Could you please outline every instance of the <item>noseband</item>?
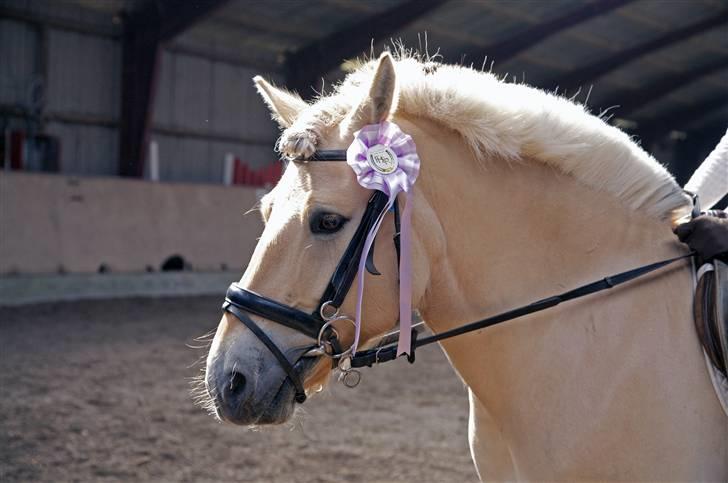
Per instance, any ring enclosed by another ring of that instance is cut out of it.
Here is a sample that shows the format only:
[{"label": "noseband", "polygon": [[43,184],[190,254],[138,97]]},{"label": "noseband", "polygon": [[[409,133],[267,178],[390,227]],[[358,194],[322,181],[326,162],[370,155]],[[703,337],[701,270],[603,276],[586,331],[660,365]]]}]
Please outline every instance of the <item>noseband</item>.
[{"label": "noseband", "polygon": [[[269,320],[297,331],[317,341],[316,345],[309,347],[301,357],[308,355],[320,355],[338,359],[350,352],[351,348],[342,352],[334,322],[346,320],[354,324],[350,318],[339,314],[339,308],[348,294],[358,270],[358,263],[361,257],[367,235],[383,213],[388,201],[387,194],[376,190],[369,200],[361,220],[352,238],[337,265],[315,309],[309,313],[271,299],[241,287],[237,282],[229,286],[222,309],[236,317],[257,336],[276,358],[296,390],[295,401],[302,404],[306,397],[301,378],[294,367],[297,361],[291,362],[286,356],[255,322],[247,314],[252,314]],[[346,150],[321,150],[316,152],[309,158],[300,160],[296,162],[331,161],[346,161]],[[395,236],[394,240],[395,248],[399,257],[399,207],[395,202],[394,209]],[[373,245],[366,262],[366,269],[374,275],[379,275],[373,260]]]}]

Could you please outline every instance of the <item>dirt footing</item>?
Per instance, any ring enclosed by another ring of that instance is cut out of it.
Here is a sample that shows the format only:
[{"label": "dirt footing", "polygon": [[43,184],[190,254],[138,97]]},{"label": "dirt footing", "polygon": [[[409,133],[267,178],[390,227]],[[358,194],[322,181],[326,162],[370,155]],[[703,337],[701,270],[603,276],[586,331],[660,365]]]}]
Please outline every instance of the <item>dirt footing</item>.
[{"label": "dirt footing", "polygon": [[467,394],[438,347],[421,349],[413,366],[402,360],[373,369],[364,369],[361,384],[352,391],[333,381],[325,391],[309,400],[289,426],[254,430],[219,423],[192,402],[190,395],[190,379],[199,373],[206,350],[187,347],[202,345],[193,339],[215,329],[219,316],[219,298],[193,297],[181,299],[132,299],[38,305],[21,308],[0,308],[0,481],[264,481],[299,482],[380,481],[452,482],[477,481],[467,446]]}]

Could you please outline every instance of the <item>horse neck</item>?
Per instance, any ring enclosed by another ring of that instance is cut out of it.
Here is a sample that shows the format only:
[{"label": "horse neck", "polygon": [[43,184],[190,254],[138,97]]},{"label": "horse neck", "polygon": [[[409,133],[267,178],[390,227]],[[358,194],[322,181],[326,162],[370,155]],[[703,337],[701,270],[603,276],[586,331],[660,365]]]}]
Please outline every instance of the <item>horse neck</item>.
[{"label": "horse neck", "polygon": [[[461,159],[448,165],[424,166],[420,185],[445,235],[445,241],[431,268],[430,282],[419,308],[424,318],[436,333],[578,286],[608,275],[675,255],[684,250],[671,233],[669,225],[631,211],[612,196],[586,188],[569,176],[558,173],[539,162],[528,160],[512,164],[497,160],[487,167],[478,166],[473,159]],[[579,344],[580,334],[570,335],[574,328],[568,320],[581,318],[590,321],[601,334],[630,334],[630,317],[607,321],[608,314],[591,314],[600,310],[596,305],[586,310],[583,300],[519,321],[450,340],[443,345],[455,367],[476,394],[490,392],[484,372],[494,370],[504,377],[503,364],[515,364],[512,370],[523,370],[527,361],[513,360],[514,354],[526,355],[540,337],[556,336],[560,348]],[[645,296],[643,289],[620,289],[620,298]],[[468,157],[458,146],[450,145],[450,154]],[[662,279],[651,277],[656,280],[647,290],[660,290]],[[685,285],[685,300],[679,301],[686,307],[690,289]],[[683,282],[689,279],[688,270],[683,270]],[[490,381],[502,379],[494,374]],[[442,153],[432,159],[444,159]],[[504,394],[501,387],[495,393]]]},{"label": "horse neck", "polygon": [[[695,468],[705,468],[706,479],[718,479],[725,474],[725,458],[711,456],[725,450],[727,425],[713,390],[691,320],[692,276],[689,262],[668,267],[632,282],[500,325],[443,341],[441,346],[471,392],[469,433],[473,457],[484,479],[583,479],[586,474],[598,479],[695,479]],[[414,281],[427,280],[417,307],[433,332],[440,332],[563,291],[608,275],[685,252],[685,247],[677,242],[668,225],[630,210],[614,197],[588,189],[572,179],[529,159],[512,165],[495,159],[485,167],[479,166],[454,133],[420,122],[406,127],[414,135],[422,161],[413,225],[416,236],[415,253],[425,252],[430,263],[424,268],[417,263]]]}]

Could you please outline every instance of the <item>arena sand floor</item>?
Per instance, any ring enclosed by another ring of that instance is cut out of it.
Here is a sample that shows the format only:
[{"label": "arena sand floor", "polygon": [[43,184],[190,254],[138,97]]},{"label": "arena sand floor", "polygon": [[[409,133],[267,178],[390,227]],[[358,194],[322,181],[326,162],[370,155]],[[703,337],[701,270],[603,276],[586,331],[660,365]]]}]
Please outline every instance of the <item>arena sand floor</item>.
[{"label": "arena sand floor", "polygon": [[352,391],[333,381],[326,390],[309,401],[289,426],[252,430],[219,423],[191,401],[190,380],[201,371],[205,350],[190,348],[201,344],[194,339],[214,329],[219,319],[220,299],[208,297],[178,299],[132,299],[36,305],[20,308],[0,308],[0,481],[261,481],[300,482],[379,481],[456,482],[477,481],[467,444],[467,393],[437,346],[419,350],[414,367],[403,360],[365,371],[360,385]]}]

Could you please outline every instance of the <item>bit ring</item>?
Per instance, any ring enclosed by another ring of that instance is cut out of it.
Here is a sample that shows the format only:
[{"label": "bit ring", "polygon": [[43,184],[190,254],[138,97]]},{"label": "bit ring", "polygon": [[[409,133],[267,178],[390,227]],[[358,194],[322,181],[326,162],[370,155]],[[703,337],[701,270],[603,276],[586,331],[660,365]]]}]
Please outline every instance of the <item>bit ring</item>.
[{"label": "bit ring", "polygon": [[327,344],[331,347],[331,343],[323,339],[324,333],[330,328],[337,340],[340,337],[333,324],[340,320],[346,320],[352,324],[355,328],[355,324],[353,320],[346,316],[334,316],[325,322],[320,329],[317,339],[317,343],[327,357],[334,359],[339,359],[352,353],[354,345],[353,343],[347,350],[337,354],[332,354],[325,350]]}]

